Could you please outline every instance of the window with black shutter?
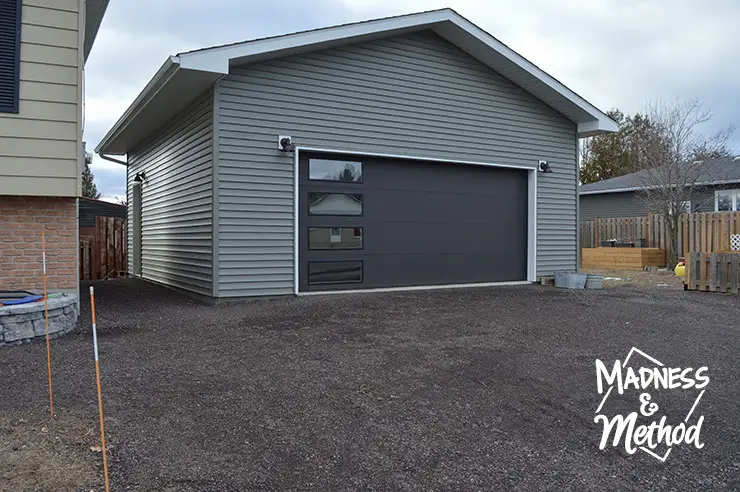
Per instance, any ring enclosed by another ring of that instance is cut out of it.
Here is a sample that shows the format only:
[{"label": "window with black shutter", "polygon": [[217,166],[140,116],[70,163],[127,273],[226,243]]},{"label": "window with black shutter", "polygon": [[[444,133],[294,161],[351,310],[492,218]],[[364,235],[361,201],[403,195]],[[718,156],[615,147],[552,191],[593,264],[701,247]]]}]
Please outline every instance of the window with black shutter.
[{"label": "window with black shutter", "polygon": [[0,0],[0,112],[13,113],[18,113],[20,58],[21,12],[21,0]]}]

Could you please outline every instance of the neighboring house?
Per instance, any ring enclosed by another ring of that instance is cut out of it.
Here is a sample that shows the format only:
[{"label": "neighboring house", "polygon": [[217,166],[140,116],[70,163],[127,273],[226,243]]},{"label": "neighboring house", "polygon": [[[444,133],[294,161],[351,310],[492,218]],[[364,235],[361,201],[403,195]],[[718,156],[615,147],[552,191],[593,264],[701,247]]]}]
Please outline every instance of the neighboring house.
[{"label": "neighboring house", "polygon": [[81,193],[81,176],[84,159],[82,140],[83,124],[83,69],[109,0],[0,0],[0,290],[33,290],[42,288],[41,231],[46,233],[48,277],[49,289],[76,291],[78,283],[77,200]]},{"label": "neighboring house", "polygon": [[95,235],[96,227],[96,221],[97,217],[113,217],[126,218],[126,206],[99,200],[81,197],[79,200],[79,215],[79,227],[80,235]]},{"label": "neighboring house", "polygon": [[449,9],[444,9],[196,50],[170,57],[97,147],[99,154],[127,155],[130,271],[141,277],[218,300],[316,291],[530,281],[558,270],[577,268],[577,138],[617,130],[617,125],[602,112],[487,33]]},{"label": "neighboring house", "polygon": [[[581,186],[579,190],[580,200],[580,220],[592,220],[596,218],[631,217],[647,216],[650,211],[649,206],[641,196],[641,190],[646,182],[641,171]],[[695,212],[740,211],[740,157],[708,160],[702,164],[690,201],[684,204],[685,211]]]}]

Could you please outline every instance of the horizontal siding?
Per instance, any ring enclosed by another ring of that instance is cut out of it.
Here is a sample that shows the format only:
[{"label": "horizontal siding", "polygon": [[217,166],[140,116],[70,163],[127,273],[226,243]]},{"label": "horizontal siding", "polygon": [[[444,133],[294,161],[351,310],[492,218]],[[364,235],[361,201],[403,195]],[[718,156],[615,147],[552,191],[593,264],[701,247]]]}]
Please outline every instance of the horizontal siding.
[{"label": "horizontal siding", "polygon": [[696,190],[693,194],[692,199],[692,210],[698,212],[715,212],[715,188],[705,188],[700,190]]},{"label": "horizontal siding", "polygon": [[291,135],[298,145],[351,151],[370,152],[515,165],[534,166],[539,159],[549,160],[555,172],[539,176],[538,195],[538,274],[576,267],[576,129],[573,123],[525,91],[432,33],[418,33],[267,61],[235,69],[220,82],[218,102],[219,201],[219,296],[239,296],[293,293],[293,156],[276,151],[277,135]]},{"label": "horizontal siding", "polygon": [[[28,158],[51,159],[55,160],[60,158],[65,159],[71,158],[76,160],[77,156],[77,142],[68,140],[57,140],[45,138],[17,137],[10,137],[0,136],[0,166],[0,170],[18,167],[15,158]],[[71,179],[77,176],[72,174]],[[4,174],[1,170],[0,174]]]},{"label": "horizontal siding", "polygon": [[17,176],[13,175],[0,177],[0,195],[44,196],[69,197],[73,197],[77,195],[79,180],[75,177],[49,177],[34,175],[36,176]]},{"label": "horizontal siding", "polygon": [[[21,36],[19,114],[0,113],[0,194],[18,194],[22,190],[33,189],[35,176],[40,195],[76,196],[80,194],[82,110],[81,74],[82,66],[79,0],[23,0]],[[51,176],[60,178],[57,186],[49,185]],[[32,158],[38,160],[32,165],[27,165]]]},{"label": "horizontal siding", "polygon": [[[616,193],[609,193],[589,195],[580,195],[580,220],[593,220],[597,218],[636,217],[647,216],[650,211],[648,204],[641,199],[638,192],[620,192]],[[714,196],[714,189],[703,188],[695,190],[692,194],[692,212],[713,212],[715,207]]]},{"label": "horizontal siding", "polygon": [[[144,278],[205,295],[212,295],[212,155],[213,101],[212,94],[208,93],[198,99],[157,132],[153,139],[129,154],[128,179],[128,203],[133,204],[133,181],[137,172],[145,171],[146,181],[142,186],[142,274]],[[134,220],[129,216],[129,262],[133,261],[132,242]],[[128,266],[133,272],[133,264]]]},{"label": "horizontal siding", "polygon": [[5,171],[8,176],[27,177],[51,177],[64,178],[73,175],[76,171],[78,163],[75,159],[55,159],[53,158],[41,159],[37,157],[16,157],[14,160],[18,166],[10,168]]},{"label": "horizontal siding", "polygon": [[23,0],[24,7],[25,5],[37,7],[49,8],[56,12],[68,12],[77,13],[79,10],[80,4],[79,0]]},{"label": "horizontal siding", "polygon": [[56,28],[74,31],[78,30],[78,15],[76,9],[72,11],[47,8],[52,4],[47,1],[45,6],[37,6],[33,5],[27,0],[23,4],[23,8],[22,12],[24,25]]},{"label": "horizontal siding", "polygon": [[593,220],[597,218],[632,217],[638,217],[647,216],[650,210],[646,203],[639,198],[634,192],[622,192],[618,193],[587,195],[580,196],[580,220]]}]

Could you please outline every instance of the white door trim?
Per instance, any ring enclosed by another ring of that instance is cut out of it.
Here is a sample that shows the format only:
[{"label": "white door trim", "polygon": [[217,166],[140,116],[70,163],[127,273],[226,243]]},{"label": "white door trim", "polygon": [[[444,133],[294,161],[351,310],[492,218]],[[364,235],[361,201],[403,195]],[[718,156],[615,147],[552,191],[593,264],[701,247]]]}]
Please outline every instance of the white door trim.
[{"label": "white door trim", "polygon": [[[456,164],[517,169],[528,171],[528,221],[527,282],[536,282],[537,234],[537,177],[538,171],[536,162],[531,166],[517,165],[426,157],[335,149],[320,148],[303,146],[297,146],[294,153],[294,294],[299,295],[299,172],[300,152],[309,152],[364,156]],[[440,288],[440,286],[420,286],[416,288]],[[372,289],[363,289],[363,291],[372,291]],[[465,284],[473,286],[477,284]],[[399,289],[406,289],[404,286]]]}]

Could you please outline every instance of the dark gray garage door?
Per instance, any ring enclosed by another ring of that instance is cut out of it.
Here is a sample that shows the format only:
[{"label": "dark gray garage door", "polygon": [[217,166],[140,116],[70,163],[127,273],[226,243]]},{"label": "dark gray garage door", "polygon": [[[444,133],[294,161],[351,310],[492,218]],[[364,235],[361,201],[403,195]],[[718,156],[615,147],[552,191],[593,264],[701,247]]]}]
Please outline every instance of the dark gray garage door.
[{"label": "dark gray garage door", "polygon": [[526,280],[527,266],[527,174],[520,170],[405,160],[301,153],[299,165],[299,274],[301,291],[311,291]]}]

